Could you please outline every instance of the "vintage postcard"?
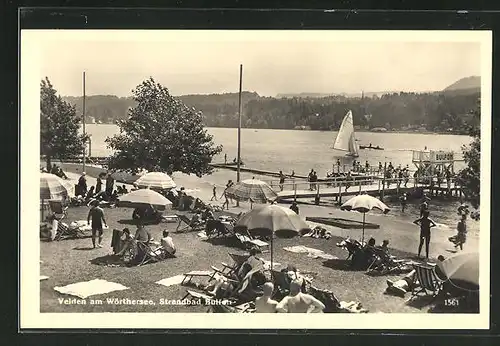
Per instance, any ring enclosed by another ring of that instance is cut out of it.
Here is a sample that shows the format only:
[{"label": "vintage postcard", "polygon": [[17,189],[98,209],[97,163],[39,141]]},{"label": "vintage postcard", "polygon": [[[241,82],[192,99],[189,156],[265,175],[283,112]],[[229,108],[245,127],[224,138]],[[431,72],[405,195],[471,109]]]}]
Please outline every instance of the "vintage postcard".
[{"label": "vintage postcard", "polygon": [[360,329],[489,329],[490,179],[492,33],[487,31],[326,31],[21,30],[21,141],[20,328],[131,328]]}]

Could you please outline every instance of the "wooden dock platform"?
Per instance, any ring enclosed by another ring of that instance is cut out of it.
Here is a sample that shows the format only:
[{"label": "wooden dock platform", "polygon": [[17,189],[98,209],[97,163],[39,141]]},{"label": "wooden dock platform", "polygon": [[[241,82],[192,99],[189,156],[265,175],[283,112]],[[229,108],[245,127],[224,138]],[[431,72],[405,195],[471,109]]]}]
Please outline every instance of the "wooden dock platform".
[{"label": "wooden dock platform", "polygon": [[405,187],[403,185],[399,187],[395,184],[388,188],[386,186],[383,190],[380,183],[375,184],[363,185],[359,184],[354,186],[350,186],[346,191],[345,186],[341,185],[336,187],[326,187],[322,186],[317,190],[302,189],[279,191],[278,193],[277,202],[282,202],[301,199],[329,198],[333,198],[336,200],[340,200],[344,197],[356,196],[361,193],[365,193],[372,196],[379,198],[384,196],[399,195],[405,192],[411,195],[417,188],[425,191],[429,191],[433,194],[441,193],[453,196],[458,196],[460,192],[460,187],[451,187],[449,190],[447,184],[441,184],[441,186],[434,185],[431,192],[431,186],[419,186],[417,187],[413,185]]}]

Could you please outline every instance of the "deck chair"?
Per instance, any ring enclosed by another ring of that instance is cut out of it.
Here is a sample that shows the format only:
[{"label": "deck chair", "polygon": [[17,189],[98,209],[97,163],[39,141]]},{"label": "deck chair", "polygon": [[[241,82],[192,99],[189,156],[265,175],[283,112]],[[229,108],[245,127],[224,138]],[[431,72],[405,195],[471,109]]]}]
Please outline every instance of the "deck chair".
[{"label": "deck chair", "polygon": [[67,213],[68,206],[67,206],[60,200],[49,200],[48,202],[51,211],[59,221],[66,217]]},{"label": "deck chair", "polygon": [[356,240],[348,238],[347,238],[336,244],[336,246],[344,249],[348,251],[348,255],[346,259],[347,260],[353,257],[358,252],[363,248],[362,244]]},{"label": "deck chair", "polygon": [[248,254],[244,255],[236,254],[232,253],[228,253],[232,260],[232,263],[228,264],[224,262],[221,262],[222,266],[222,270],[214,266],[211,266],[211,269],[214,270],[214,276],[213,276],[208,280],[210,281],[212,280],[216,273],[217,274],[222,275],[228,278],[233,274],[238,272],[238,271],[243,264],[248,258],[249,256]]},{"label": "deck chair", "polygon": [[444,281],[438,278],[438,276],[436,275],[434,266],[423,264],[419,264],[415,263],[413,266],[416,276],[416,280],[418,281],[419,285],[412,290],[412,296],[406,301],[408,302],[412,300],[421,294],[428,295],[432,295],[432,302],[434,300],[442,288]]},{"label": "deck chair", "polygon": [[253,247],[257,247],[261,252],[269,252],[269,245],[267,242],[261,241],[262,240],[252,238],[249,234],[243,234],[236,232],[234,234],[237,239],[245,249],[249,249]]},{"label": "deck chair", "polygon": [[223,223],[219,220],[208,219],[206,223],[205,232],[208,238],[223,236],[224,236],[230,233],[229,231]]},{"label": "deck chair", "polygon": [[413,262],[403,259],[397,259],[393,256],[389,255],[387,252],[382,249],[378,248],[373,248],[371,249],[373,256],[373,260],[369,266],[366,272],[374,271],[374,270],[386,273],[388,273],[399,270],[403,270],[405,265]]},{"label": "deck chair", "polygon": [[212,271],[192,271],[190,272],[182,274],[184,275],[183,281],[182,279],[181,285],[187,285],[191,283],[193,278],[198,277],[202,277],[210,279],[213,278],[214,274]]},{"label": "deck chair", "polygon": [[138,241],[137,244],[140,255],[141,253],[142,259],[141,257],[137,266],[139,266],[153,262],[158,262],[163,260],[170,256],[167,253],[162,247],[157,245],[153,243],[142,242]]},{"label": "deck chair", "polygon": [[[177,216],[179,220],[176,230],[176,232],[182,232],[195,231],[199,232],[205,230],[205,224],[202,222],[195,222],[187,217],[186,215],[179,214]],[[182,228],[180,227],[183,222],[187,225],[183,227]]]},{"label": "deck chair", "polygon": [[86,233],[79,227],[71,227],[64,223],[60,221],[58,223],[57,232],[54,238],[56,241],[68,239],[76,239],[83,238],[87,237],[87,233]]}]

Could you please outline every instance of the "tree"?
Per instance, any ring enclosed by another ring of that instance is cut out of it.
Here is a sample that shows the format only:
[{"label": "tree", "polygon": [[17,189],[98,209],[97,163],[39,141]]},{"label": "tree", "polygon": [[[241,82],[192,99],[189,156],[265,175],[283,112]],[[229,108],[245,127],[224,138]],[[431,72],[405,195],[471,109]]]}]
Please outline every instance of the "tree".
[{"label": "tree", "polygon": [[77,116],[75,107],[66,102],[59,96],[47,77],[41,81],[40,87],[41,91],[40,103],[41,119],[41,132],[40,141],[41,153],[45,158],[47,169],[50,169],[52,159],[57,159],[61,160],[82,155],[87,137],[79,133],[81,118]]},{"label": "tree", "polygon": [[480,103],[478,99],[476,108],[472,113],[472,121],[470,125],[469,134],[473,139],[471,144],[462,147],[465,163],[468,165],[458,173],[458,179],[462,187],[466,199],[470,201],[474,208],[478,208],[480,201],[480,163],[481,159],[480,156],[481,152],[480,147]]},{"label": "tree", "polygon": [[214,156],[222,151],[222,146],[216,146],[213,141],[213,136],[209,135],[203,126],[202,113],[187,106],[179,100],[170,95],[168,89],[150,78],[139,85],[133,90],[133,95],[136,105],[128,111],[129,119],[117,122],[121,133],[106,139],[108,147],[116,151],[109,159],[108,164],[110,169],[117,169],[135,172],[144,169],[151,171],[164,171],[171,175],[174,171],[180,171],[186,173],[194,173],[198,176],[211,173],[212,169],[209,164]]}]

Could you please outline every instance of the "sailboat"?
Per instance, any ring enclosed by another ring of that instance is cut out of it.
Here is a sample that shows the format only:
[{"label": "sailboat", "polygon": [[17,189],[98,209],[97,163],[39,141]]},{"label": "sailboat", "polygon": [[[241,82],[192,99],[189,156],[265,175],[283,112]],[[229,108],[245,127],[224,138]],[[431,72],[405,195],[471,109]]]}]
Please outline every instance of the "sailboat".
[{"label": "sailboat", "polygon": [[358,145],[356,141],[354,130],[352,111],[349,110],[342,122],[338,133],[334,143],[333,148],[334,149],[347,152],[345,156],[359,157],[358,150],[359,150]]}]

